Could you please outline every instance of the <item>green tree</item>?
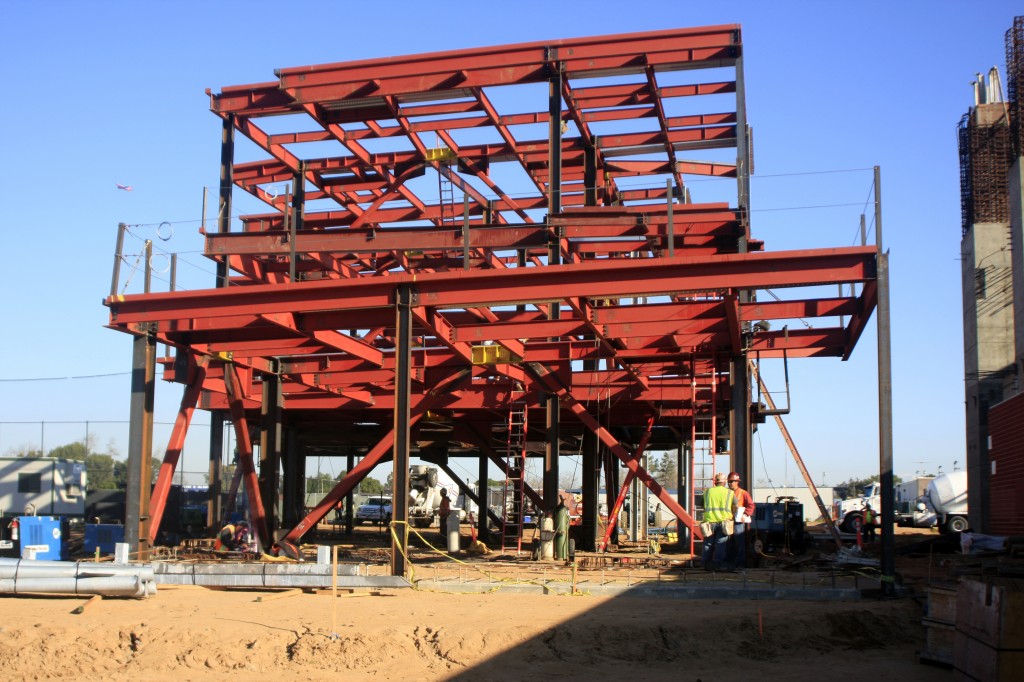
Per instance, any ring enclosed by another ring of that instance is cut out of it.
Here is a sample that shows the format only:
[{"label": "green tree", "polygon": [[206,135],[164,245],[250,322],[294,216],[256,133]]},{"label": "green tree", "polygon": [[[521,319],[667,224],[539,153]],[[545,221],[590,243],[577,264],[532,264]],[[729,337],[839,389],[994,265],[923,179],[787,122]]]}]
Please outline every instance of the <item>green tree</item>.
[{"label": "green tree", "polygon": [[85,457],[87,476],[87,491],[124,489],[118,483],[118,478],[115,472],[116,465],[120,463],[108,454],[90,454]]},{"label": "green tree", "polygon": [[5,452],[5,456],[18,458],[33,457],[42,457],[43,453],[41,450],[33,448],[31,445],[23,444],[22,445],[10,448]]},{"label": "green tree", "polygon": [[50,457],[81,461],[86,461],[87,457],[91,454],[91,449],[87,444],[80,441],[76,441],[68,444],[62,445],[52,449],[49,453]]},{"label": "green tree", "polygon": [[385,493],[385,486],[377,479],[367,476],[359,484],[360,493],[374,495]]},{"label": "green tree", "polygon": [[315,476],[310,476],[306,477],[306,489],[307,493],[327,493],[335,486],[336,482],[328,473],[320,473]]},{"label": "green tree", "polygon": [[673,487],[677,484],[678,472],[675,452],[663,452],[660,457],[651,456],[649,460],[650,464],[650,472],[660,484],[666,487]]}]

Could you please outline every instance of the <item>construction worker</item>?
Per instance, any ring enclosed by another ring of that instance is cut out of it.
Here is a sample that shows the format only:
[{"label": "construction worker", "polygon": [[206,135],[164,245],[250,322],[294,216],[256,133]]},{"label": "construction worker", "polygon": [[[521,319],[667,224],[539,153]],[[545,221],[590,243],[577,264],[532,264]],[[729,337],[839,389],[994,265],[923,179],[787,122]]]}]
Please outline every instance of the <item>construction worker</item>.
[{"label": "construction worker", "polygon": [[570,520],[570,515],[563,498],[559,497],[559,501],[555,511],[555,525],[554,558],[557,560],[568,560],[568,544]]},{"label": "construction worker", "polygon": [[728,477],[728,486],[734,497],[733,509],[734,521],[734,531],[730,541],[730,553],[733,566],[742,569],[746,567],[746,546],[747,540],[745,532],[746,527],[750,523],[755,510],[755,505],[751,494],[740,486],[741,480],[738,472],[729,472]]},{"label": "construction worker", "polygon": [[218,535],[213,548],[217,551],[240,551],[244,549],[247,543],[249,528],[247,522],[240,520],[237,524],[227,523],[222,529]]},{"label": "construction worker", "polygon": [[440,491],[441,500],[438,507],[439,525],[442,536],[446,536],[448,530],[447,525],[451,510],[451,505],[447,489],[443,488]]},{"label": "construction worker", "polygon": [[865,541],[873,542],[875,538],[875,526],[876,516],[870,504],[871,503],[866,503],[862,513],[862,534]]},{"label": "construction worker", "polygon": [[725,558],[726,547],[730,533],[727,524],[732,526],[734,494],[726,486],[726,475],[722,472],[714,474],[714,486],[706,489],[704,493],[704,499],[702,525],[702,532],[705,534],[702,555],[705,570],[713,570],[723,565]]}]

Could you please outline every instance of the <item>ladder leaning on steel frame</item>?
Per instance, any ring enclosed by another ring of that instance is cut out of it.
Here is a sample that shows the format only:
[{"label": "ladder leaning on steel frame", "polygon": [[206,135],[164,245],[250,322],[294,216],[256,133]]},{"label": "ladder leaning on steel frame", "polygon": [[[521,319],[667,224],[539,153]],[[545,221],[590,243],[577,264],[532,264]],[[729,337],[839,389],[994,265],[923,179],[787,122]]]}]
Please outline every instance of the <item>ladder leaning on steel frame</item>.
[{"label": "ladder leaning on steel frame", "polygon": [[502,525],[502,552],[514,549],[517,554],[522,551],[522,542],[524,515],[524,501],[528,420],[528,411],[526,401],[526,393],[517,396],[513,395],[510,400],[506,454],[506,479],[504,487]]},{"label": "ladder leaning on steel frame", "polygon": [[[718,384],[720,376],[717,357],[714,353],[701,354],[695,353],[691,360],[692,415],[691,426],[691,465],[689,475],[690,506],[694,519],[699,521],[703,515],[704,490],[714,485],[714,476],[717,471],[717,457],[729,455],[722,448],[717,436],[719,426],[718,401]],[[694,537],[690,534],[690,553],[694,553]]]}]

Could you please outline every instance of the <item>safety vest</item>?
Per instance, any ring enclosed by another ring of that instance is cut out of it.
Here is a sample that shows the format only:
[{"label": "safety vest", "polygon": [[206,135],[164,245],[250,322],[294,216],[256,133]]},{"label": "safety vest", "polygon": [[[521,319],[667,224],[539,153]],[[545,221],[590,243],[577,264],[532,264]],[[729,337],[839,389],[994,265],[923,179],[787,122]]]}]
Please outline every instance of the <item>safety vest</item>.
[{"label": "safety vest", "polygon": [[864,509],[863,514],[863,523],[866,525],[873,525],[874,521],[874,512],[869,509]]},{"label": "safety vest", "polygon": [[713,523],[721,522],[727,520],[732,519],[733,513],[734,496],[731,490],[723,486],[716,485],[705,490],[704,497],[704,508],[703,521]]}]

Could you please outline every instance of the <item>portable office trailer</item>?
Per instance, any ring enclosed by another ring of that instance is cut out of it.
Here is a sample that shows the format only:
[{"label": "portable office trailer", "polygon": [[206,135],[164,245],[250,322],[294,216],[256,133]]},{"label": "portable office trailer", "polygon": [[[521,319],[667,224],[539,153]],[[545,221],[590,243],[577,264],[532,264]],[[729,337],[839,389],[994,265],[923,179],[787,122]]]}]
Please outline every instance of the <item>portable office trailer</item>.
[{"label": "portable office trailer", "polygon": [[17,515],[84,516],[86,487],[86,464],[81,461],[44,457],[0,457],[0,514]]}]

